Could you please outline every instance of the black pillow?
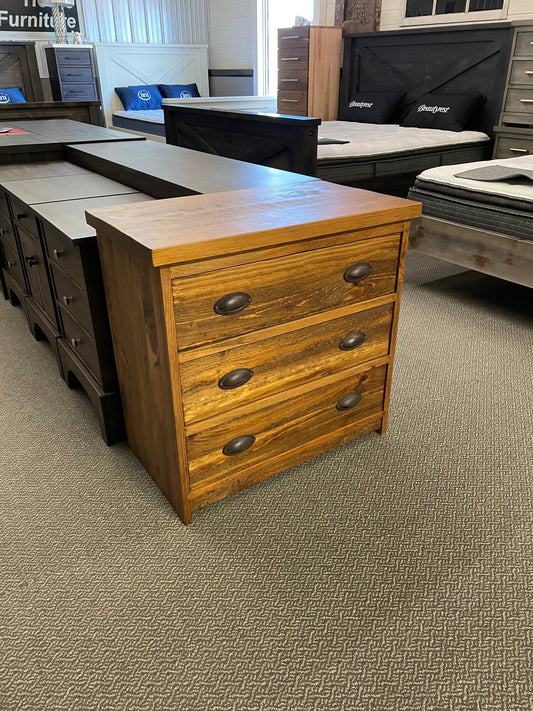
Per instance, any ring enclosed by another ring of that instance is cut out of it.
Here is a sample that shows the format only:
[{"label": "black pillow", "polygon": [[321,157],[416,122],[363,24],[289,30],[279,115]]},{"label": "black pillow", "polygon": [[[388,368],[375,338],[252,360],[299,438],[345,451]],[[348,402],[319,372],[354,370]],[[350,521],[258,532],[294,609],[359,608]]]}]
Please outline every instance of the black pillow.
[{"label": "black pillow", "polygon": [[385,123],[389,120],[404,94],[396,92],[374,91],[376,92],[362,92],[358,93],[349,101],[348,106],[339,113],[339,120],[369,123]]},{"label": "black pillow", "polygon": [[477,95],[453,94],[426,94],[418,99],[401,123],[402,126],[439,129],[462,132],[481,97]]}]

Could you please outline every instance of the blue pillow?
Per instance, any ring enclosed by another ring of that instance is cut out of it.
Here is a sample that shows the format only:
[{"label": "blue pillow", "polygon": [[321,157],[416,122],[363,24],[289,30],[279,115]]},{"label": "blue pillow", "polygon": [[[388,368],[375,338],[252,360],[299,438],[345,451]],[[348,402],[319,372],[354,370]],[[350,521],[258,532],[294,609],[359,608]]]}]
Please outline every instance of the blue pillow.
[{"label": "blue pillow", "polygon": [[186,84],[158,85],[159,90],[164,98],[192,98],[201,97],[196,83],[192,83],[190,84]]},{"label": "blue pillow", "polygon": [[134,110],[157,109],[161,108],[162,97],[156,85],[142,85],[138,86],[116,87],[115,90],[123,105],[125,110]]},{"label": "blue pillow", "polygon": [[10,88],[6,89],[0,89],[0,105],[10,103],[26,103],[26,99],[23,96],[21,88]]}]

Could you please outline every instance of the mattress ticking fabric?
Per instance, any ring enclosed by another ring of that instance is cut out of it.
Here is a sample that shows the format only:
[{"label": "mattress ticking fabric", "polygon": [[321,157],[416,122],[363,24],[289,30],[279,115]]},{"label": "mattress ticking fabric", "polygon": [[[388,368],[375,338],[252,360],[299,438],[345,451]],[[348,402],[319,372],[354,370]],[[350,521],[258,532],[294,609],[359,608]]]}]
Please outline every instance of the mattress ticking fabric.
[{"label": "mattress ticking fabric", "polygon": [[423,214],[462,224],[527,240],[533,241],[533,179],[526,173],[533,172],[533,155],[507,159],[499,159],[491,161],[482,161],[450,166],[442,166],[424,171],[418,176],[408,196],[423,203]]}]

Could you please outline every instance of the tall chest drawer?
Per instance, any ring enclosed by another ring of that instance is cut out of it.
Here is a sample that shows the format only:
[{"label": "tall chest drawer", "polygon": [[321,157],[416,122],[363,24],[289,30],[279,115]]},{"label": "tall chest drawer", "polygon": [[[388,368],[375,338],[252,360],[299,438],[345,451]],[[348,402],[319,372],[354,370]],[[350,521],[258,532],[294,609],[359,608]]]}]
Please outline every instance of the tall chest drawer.
[{"label": "tall chest drawer", "polygon": [[308,48],[309,46],[310,28],[306,26],[300,27],[278,29],[278,49],[283,52],[287,49],[300,48]]},{"label": "tall chest drawer", "polygon": [[504,112],[522,113],[528,116],[530,120],[533,116],[533,88],[525,88],[521,89],[517,88],[510,88],[508,90],[504,107]]},{"label": "tall chest drawer", "polygon": [[520,57],[524,56],[527,57],[533,57],[533,30],[526,30],[524,31],[518,31],[517,34],[514,55]]},{"label": "tall chest drawer", "polygon": [[533,58],[530,60],[516,60],[512,62],[509,80],[511,85],[517,85],[517,84],[533,86]]},{"label": "tall chest drawer", "polygon": [[173,295],[179,349],[188,348],[246,333],[340,307],[354,304],[391,293],[395,290],[400,241],[400,233],[320,249],[195,276],[173,280]]}]

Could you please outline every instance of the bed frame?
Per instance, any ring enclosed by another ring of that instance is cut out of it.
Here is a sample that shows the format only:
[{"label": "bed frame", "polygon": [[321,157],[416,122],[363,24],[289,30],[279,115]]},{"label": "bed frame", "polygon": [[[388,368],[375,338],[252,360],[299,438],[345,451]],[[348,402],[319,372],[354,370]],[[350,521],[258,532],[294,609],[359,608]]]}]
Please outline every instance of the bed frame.
[{"label": "bed frame", "polygon": [[410,246],[423,253],[477,271],[522,285],[533,288],[533,241],[518,239],[505,234],[483,230],[438,218],[423,215],[412,222],[410,237]]},{"label": "bed frame", "polygon": [[113,112],[124,109],[114,89],[119,86],[188,83],[196,83],[202,96],[209,96],[208,61],[208,50],[207,45],[109,43],[94,43],[99,73],[102,102],[106,127],[113,127]]},{"label": "bed frame", "polygon": [[42,87],[37,62],[34,42],[28,41],[0,42],[0,88],[20,87],[27,103],[11,103],[0,106],[0,122],[42,118],[51,119],[57,119],[64,118],[96,125],[104,125],[99,101],[69,102],[43,101]]},{"label": "bed frame", "polygon": [[[344,105],[355,92],[369,90],[392,90],[406,92],[405,113],[421,95],[429,92],[481,94],[486,98],[467,128],[482,131],[492,138],[494,125],[498,122],[512,40],[512,27],[509,22],[488,25],[439,27],[355,34],[344,37],[344,56],[340,92],[340,105]],[[410,152],[405,156],[396,154],[338,159],[316,159],[316,153],[307,157],[308,165],[301,171],[329,181],[404,195],[418,173],[427,168],[443,164],[461,163],[490,158],[493,141],[478,145],[472,144]],[[278,167],[280,153],[291,154],[290,146],[277,145],[274,153],[254,159],[261,130],[267,135],[273,131],[276,123],[293,124],[296,134],[287,140],[301,142],[308,128],[302,123],[298,128],[298,118],[269,116],[249,118],[227,112],[224,132],[217,129],[207,109],[202,114],[187,107],[164,107],[168,142],[194,149]]]}]

